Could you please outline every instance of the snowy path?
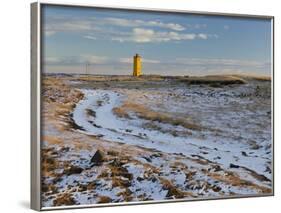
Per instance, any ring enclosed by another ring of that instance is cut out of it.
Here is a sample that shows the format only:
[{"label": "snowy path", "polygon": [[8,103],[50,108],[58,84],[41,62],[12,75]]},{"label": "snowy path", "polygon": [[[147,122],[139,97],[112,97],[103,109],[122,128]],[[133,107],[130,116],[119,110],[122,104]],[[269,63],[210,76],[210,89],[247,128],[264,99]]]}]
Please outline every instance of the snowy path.
[{"label": "snowy path", "polygon": [[[240,167],[244,167],[254,171],[259,174],[263,174],[269,179],[271,179],[271,173],[265,173],[266,168],[266,164],[270,159],[259,156],[264,156],[264,150],[249,150],[254,154],[250,156],[244,156],[243,152],[249,149],[246,145],[233,142],[220,142],[215,138],[199,139],[193,136],[188,137],[174,136],[168,133],[165,133],[149,129],[143,127],[146,121],[135,117],[135,119],[123,119],[117,117],[113,114],[112,109],[121,105],[125,97],[118,93],[106,90],[82,90],[85,95],[84,99],[79,102],[73,112],[73,118],[76,124],[82,128],[83,133],[91,135],[97,135],[105,140],[125,143],[133,145],[137,145],[142,147],[155,149],[162,152],[174,154],[174,153],[197,157],[200,156],[211,161],[221,164],[224,168],[228,169],[231,164],[239,165]],[[182,127],[165,124],[167,128],[184,128]]]}]

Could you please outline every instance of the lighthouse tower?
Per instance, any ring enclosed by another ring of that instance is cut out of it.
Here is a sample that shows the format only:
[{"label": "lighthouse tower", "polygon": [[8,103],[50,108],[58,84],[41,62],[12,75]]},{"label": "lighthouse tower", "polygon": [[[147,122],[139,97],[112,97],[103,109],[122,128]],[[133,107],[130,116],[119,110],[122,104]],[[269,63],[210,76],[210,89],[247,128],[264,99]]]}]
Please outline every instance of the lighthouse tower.
[{"label": "lighthouse tower", "polygon": [[137,77],[141,75],[142,75],[141,70],[141,58],[137,53],[134,57],[133,62],[134,60],[133,72],[133,76],[137,76]]}]

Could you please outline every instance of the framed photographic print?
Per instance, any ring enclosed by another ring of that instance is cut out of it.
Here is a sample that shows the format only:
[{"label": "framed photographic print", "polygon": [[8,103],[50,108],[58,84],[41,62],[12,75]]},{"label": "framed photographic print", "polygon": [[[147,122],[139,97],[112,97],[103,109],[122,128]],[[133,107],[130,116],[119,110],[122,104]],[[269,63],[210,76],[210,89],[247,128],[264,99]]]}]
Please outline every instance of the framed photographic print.
[{"label": "framed photographic print", "polygon": [[31,163],[32,167],[31,194],[31,207],[36,210],[91,207],[214,199],[237,198],[273,195],[274,186],[273,171],[273,129],[274,71],[273,38],[274,18],[270,16],[227,14],[140,8],[122,8],[81,5],[66,5],[50,3],[32,3],[31,8],[31,70],[32,74],[31,89],[32,138]]}]

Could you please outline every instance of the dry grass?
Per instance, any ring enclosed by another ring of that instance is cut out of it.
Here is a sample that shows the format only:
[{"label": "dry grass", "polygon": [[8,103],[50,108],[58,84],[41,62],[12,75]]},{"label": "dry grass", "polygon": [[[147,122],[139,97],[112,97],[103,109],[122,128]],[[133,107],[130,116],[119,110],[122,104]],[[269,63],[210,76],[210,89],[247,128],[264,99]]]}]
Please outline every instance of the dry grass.
[{"label": "dry grass", "polygon": [[241,187],[245,187],[255,189],[261,192],[262,193],[271,193],[273,189],[262,186],[261,186],[249,181],[241,179],[240,177],[231,172],[226,172],[227,175],[223,175],[216,173],[206,173],[208,176],[216,180],[229,184],[233,186]]},{"label": "dry grass", "polygon": [[98,179],[106,179],[106,180],[110,179],[112,182],[112,187],[129,188],[127,187],[131,186],[131,181],[133,178],[133,174],[129,173],[127,169],[121,165],[125,164],[119,160],[115,159],[114,161],[109,164],[108,164],[106,169],[102,171],[98,177]]},{"label": "dry grass", "polygon": [[130,181],[132,180],[133,176],[131,173],[129,173],[127,169],[123,167],[119,164],[114,164],[116,165],[110,165],[109,167],[111,171],[110,176],[112,180],[112,186],[115,187],[127,188],[128,187],[131,185]]},{"label": "dry grass", "polygon": [[50,115],[54,116],[49,118],[56,120],[60,117],[67,117],[72,111],[78,102],[84,97],[83,93],[64,84],[63,81],[53,77],[44,77],[42,81],[42,94],[43,104],[43,110],[46,110],[54,112]]},{"label": "dry grass", "polygon": [[251,74],[253,75],[247,74],[249,75],[245,75],[239,74],[241,75],[236,74],[232,74],[234,75],[230,75],[232,76],[240,78],[247,80],[251,80],[264,81],[271,81],[271,76],[267,76],[255,75]]},{"label": "dry grass", "polygon": [[44,148],[41,150],[42,156],[41,165],[41,169],[43,177],[45,176],[54,175],[54,170],[58,168],[59,167],[59,163],[55,157],[54,155],[55,151],[54,148]]},{"label": "dry grass", "polygon": [[55,185],[51,184],[48,185],[44,184],[41,189],[43,193],[54,194],[58,192],[58,189]]},{"label": "dry grass", "polygon": [[112,199],[110,197],[106,196],[99,196],[98,198],[98,202],[96,203],[108,203],[112,202]]},{"label": "dry grass", "polygon": [[203,128],[202,127],[196,124],[189,122],[187,119],[177,118],[165,113],[156,112],[149,109],[142,105],[133,103],[126,101],[122,106],[114,108],[113,111],[117,116],[126,118],[130,118],[129,112],[134,112],[139,118],[147,120],[160,122],[177,126],[178,125],[182,126],[188,129],[195,130],[200,130]]},{"label": "dry grass", "polygon": [[131,190],[127,188],[128,189],[126,189],[123,191],[118,193],[117,196],[122,196],[124,201],[126,201],[127,202],[132,200],[133,199]]},{"label": "dry grass", "polygon": [[[63,147],[68,143],[74,146],[77,150],[81,149],[92,150],[100,149],[107,153],[108,157],[104,166],[105,168],[103,172],[97,179],[102,178],[106,180],[112,180],[112,186],[124,189],[118,196],[122,196],[125,202],[133,199],[134,194],[128,188],[132,182],[133,174],[128,173],[127,169],[123,167],[124,163],[129,162],[143,165],[145,169],[144,178],[152,181],[152,177],[160,181],[167,192],[167,199],[176,198],[193,197],[195,194],[184,191],[184,189],[177,187],[169,180],[159,178],[160,174],[161,168],[152,168],[149,163],[145,164],[132,159],[135,155],[148,156],[147,152],[151,154],[151,150],[135,146],[112,144],[92,136],[87,136],[71,131],[72,127],[63,125],[63,122],[69,123],[69,116],[75,105],[84,96],[72,88],[68,87],[56,79],[47,78],[44,82],[44,107],[47,113],[43,119],[48,119],[48,123],[55,127],[64,134],[60,136],[49,136],[43,135],[43,139],[49,145],[56,145]],[[135,113],[141,118],[154,121],[175,125],[181,125],[189,129],[202,129],[202,127],[192,123],[189,119],[176,118],[168,114],[156,112],[149,109],[142,105],[127,102],[120,107],[114,109],[114,113],[121,117],[126,117],[130,118],[130,112]],[[271,189],[253,184],[248,181],[242,180],[239,177],[225,171],[221,173],[211,173],[206,170],[206,175],[219,182],[243,188],[256,189],[263,193],[270,193]],[[60,169],[66,170],[72,163],[68,162],[61,164],[55,156],[55,150],[49,149],[43,150],[42,177],[53,177],[59,179],[59,175],[55,174],[54,171]],[[55,198],[54,205],[71,205],[75,204],[75,200],[71,195],[70,191],[67,193],[59,193],[54,183],[47,185],[42,184],[42,191],[45,195],[58,196]],[[192,181],[196,178],[194,172],[190,171],[180,162],[176,162],[170,167],[174,170],[179,169],[185,173],[187,178]],[[94,182],[92,183],[83,185],[72,189],[77,189],[81,191],[94,191],[99,185]],[[100,203],[108,203],[113,201],[110,197],[101,196],[96,199]],[[190,159],[203,165],[210,165],[209,161],[202,159]],[[134,79],[130,77],[130,81],[149,81],[149,77],[146,76]],[[119,159],[115,165],[110,163],[112,159]],[[122,81],[122,78],[111,78],[115,81]],[[143,195],[143,200],[149,199],[147,195]],[[94,116],[94,112],[88,111],[89,115]],[[162,79],[159,77],[155,76],[155,78]],[[223,176],[226,172],[227,176]],[[51,96],[56,93],[56,96]]]},{"label": "dry grass", "polygon": [[183,78],[179,80],[182,82],[184,82],[190,84],[207,84],[213,86],[221,86],[233,84],[244,84],[247,82],[241,78],[235,76],[217,75],[208,75],[210,76],[206,76],[198,77],[198,76]]},{"label": "dry grass", "polygon": [[176,161],[172,163],[170,167],[174,169],[181,169],[181,171],[186,170],[188,169],[187,165],[182,162],[178,161]]},{"label": "dry grass", "polygon": [[135,81],[139,82],[144,81],[148,81],[146,80],[153,81],[160,81],[164,80],[164,77],[159,75],[144,75],[137,77],[136,77],[129,75],[116,75],[100,76],[96,76],[91,75],[87,76],[80,76],[77,80],[77,78],[73,80],[87,81],[102,82],[111,82],[116,81],[114,82],[124,81],[122,82],[131,81],[129,82]]},{"label": "dry grass", "polygon": [[[257,80],[266,81],[271,80],[271,76],[265,76],[241,74],[220,74],[222,75],[218,75],[196,76],[172,76],[150,75],[144,75],[137,77],[136,77],[129,75],[124,75],[92,76],[94,75],[76,77],[74,78],[70,78],[70,80],[74,80],[99,82],[138,82],[157,81],[172,80],[176,80],[193,83],[212,83],[216,82],[224,84],[228,84],[245,83],[245,80]],[[45,83],[49,83],[48,81]]]},{"label": "dry grass", "polygon": [[43,135],[42,139],[50,145],[62,145],[63,143],[63,142],[59,137],[48,135]]},{"label": "dry grass", "polygon": [[63,193],[59,195],[58,196],[55,200],[54,198],[53,204],[54,202],[54,206],[59,206],[70,205],[74,205],[76,204],[75,200],[70,193]]},{"label": "dry grass", "polygon": [[122,179],[122,177],[117,177],[115,176],[111,178],[112,182],[112,187],[118,187],[123,188],[130,187],[131,185],[130,181],[126,179]]},{"label": "dry grass", "polygon": [[166,197],[167,198],[171,198],[176,199],[174,198],[178,199],[188,197],[193,197],[193,194],[189,192],[186,192],[182,191],[173,185],[172,182],[166,179],[162,178],[160,178],[160,183],[161,181],[162,187],[163,189],[168,191]]}]

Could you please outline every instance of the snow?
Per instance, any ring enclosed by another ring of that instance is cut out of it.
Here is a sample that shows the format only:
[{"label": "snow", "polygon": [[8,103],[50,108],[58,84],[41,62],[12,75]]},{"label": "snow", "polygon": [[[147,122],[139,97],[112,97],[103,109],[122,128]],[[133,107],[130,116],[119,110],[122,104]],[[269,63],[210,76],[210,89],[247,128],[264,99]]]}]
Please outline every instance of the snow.
[{"label": "snow", "polygon": [[[51,173],[43,176],[43,183],[48,191],[42,194],[42,206],[53,206],[57,197],[66,193],[74,197],[76,204],[91,204],[99,202],[102,196],[110,197],[110,202],[116,202],[170,199],[171,189],[164,186],[175,187],[186,199],[190,196],[200,198],[213,198],[234,195],[256,195],[270,192],[272,184],[271,164],[272,160],[271,143],[271,108],[270,97],[260,97],[251,95],[255,92],[255,85],[251,84],[213,88],[206,86],[192,86],[180,85],[149,88],[130,89],[126,86],[121,88],[111,85],[105,89],[81,89],[81,87],[91,88],[88,84],[86,87],[82,81],[68,82],[77,91],[78,87],[84,94],[84,98],[78,102],[72,112],[56,115],[55,108],[44,107],[44,114],[44,134],[51,137],[43,137],[43,145],[46,156],[53,158],[58,165]],[[170,123],[141,119],[138,113],[129,111],[130,118],[120,118],[113,113],[113,109],[122,105],[125,101],[132,102],[155,112],[164,113],[173,118],[183,118],[187,121],[201,127],[202,130],[187,129],[183,126]],[[97,149],[105,153],[106,159],[101,165],[93,165],[90,160]],[[52,94],[52,90],[46,90],[60,103],[68,103],[57,87]],[[67,172],[70,167],[80,167],[79,174]],[[128,172],[129,177],[115,172],[119,170]],[[73,120],[76,125],[70,126],[69,119]],[[124,181],[124,185],[119,183],[120,179]],[[239,185],[240,181],[248,181]],[[109,154],[114,152],[116,147],[116,154]],[[118,164],[111,164],[116,160]],[[96,137],[87,137],[91,135]]]},{"label": "snow", "polygon": [[[211,110],[218,106],[224,106],[228,108],[233,105],[237,98],[237,91],[227,92],[223,91],[207,95],[207,91],[201,88],[196,88],[196,91],[186,91],[181,89],[173,90],[173,93],[188,98],[174,105],[171,100],[174,100],[158,94],[154,95],[149,94],[144,97],[152,102],[158,99],[165,104],[166,109],[172,112],[191,111],[195,113],[203,112],[205,116],[206,120],[202,120],[201,125],[206,126],[212,124],[212,126],[223,130],[219,136],[208,130],[203,137],[201,132],[192,131],[192,136],[185,137],[181,136],[174,136],[165,131],[161,132],[142,127],[148,122],[137,117],[131,120],[117,117],[113,114],[112,109],[121,105],[126,96],[114,91],[104,90],[82,90],[85,95],[84,99],[78,103],[73,113],[73,118],[76,123],[84,129],[83,132],[90,135],[98,135],[106,140],[136,145],[148,148],[152,148],[167,153],[181,153],[187,156],[201,156],[211,161],[221,164],[224,168],[228,168],[231,163],[251,169],[259,174],[263,174],[269,179],[271,179],[271,174],[265,172],[267,164],[271,159],[271,151],[265,148],[271,140],[270,136],[270,132],[262,132],[261,134],[245,133],[245,129],[247,130],[256,128],[255,123],[252,122],[251,116],[255,116],[255,122],[260,122],[264,117],[265,112],[254,112],[239,108],[241,104],[238,106],[236,111],[228,111],[224,109],[220,112],[215,113]],[[252,139],[256,139],[262,148],[255,150],[251,149],[247,141]],[[174,126],[167,124],[158,124],[164,129],[184,130],[182,126]],[[242,119],[249,119],[248,126],[244,126],[237,128]],[[95,118],[87,113],[88,108],[95,112]],[[250,104],[251,100],[238,100],[243,104]],[[190,96],[196,105],[190,103]],[[248,153],[246,157],[242,152]],[[236,139],[240,136],[241,140]]]},{"label": "snow", "polygon": [[[139,177],[144,178],[144,174],[145,170],[142,166],[129,163],[125,165],[125,166],[129,173],[134,174],[132,184],[132,186],[128,188],[135,193],[137,197],[142,195],[146,195],[146,197],[155,200],[164,200],[167,193],[167,190],[163,190],[162,186],[159,180],[152,181],[145,179],[141,181],[136,180]],[[136,201],[138,200],[135,197]]]}]

